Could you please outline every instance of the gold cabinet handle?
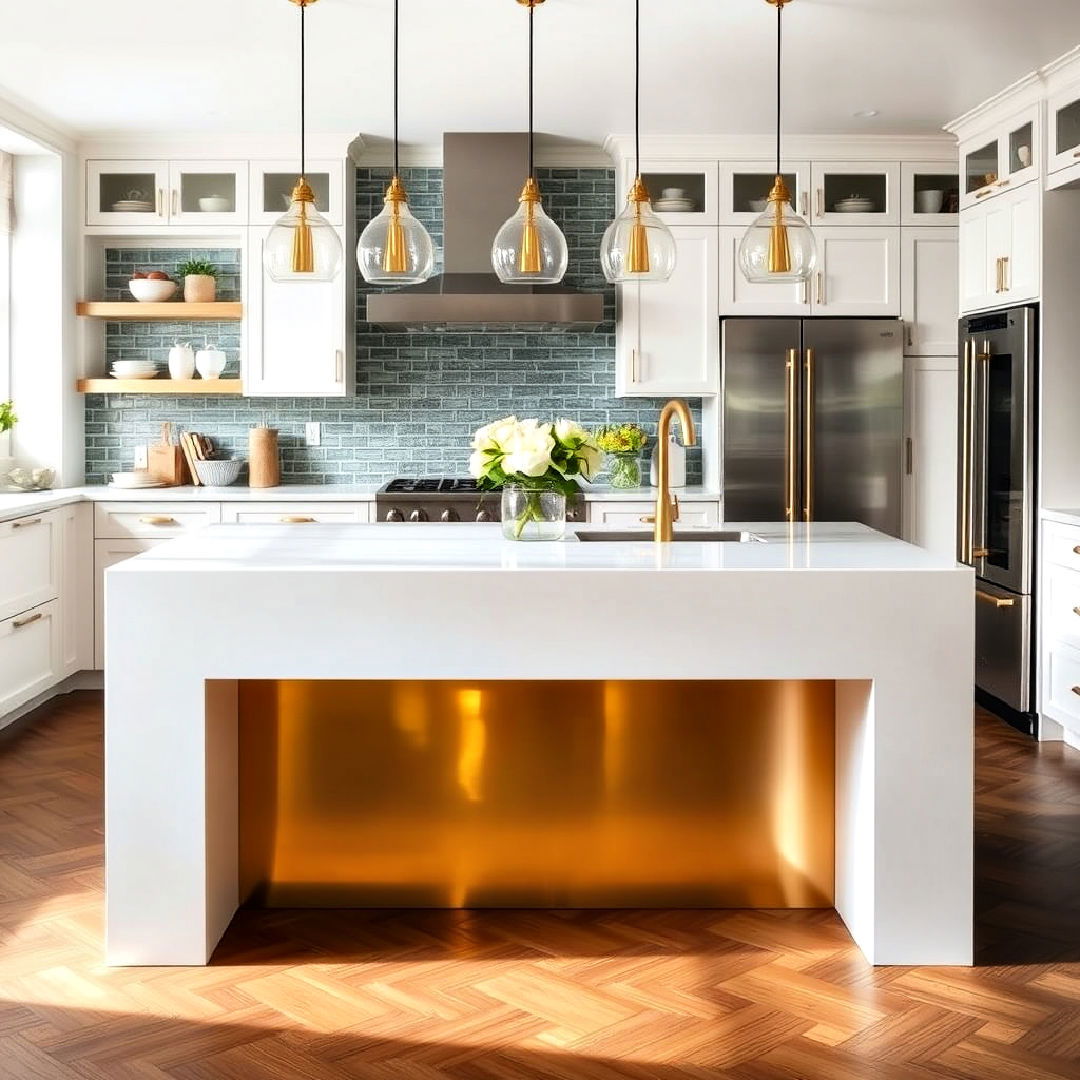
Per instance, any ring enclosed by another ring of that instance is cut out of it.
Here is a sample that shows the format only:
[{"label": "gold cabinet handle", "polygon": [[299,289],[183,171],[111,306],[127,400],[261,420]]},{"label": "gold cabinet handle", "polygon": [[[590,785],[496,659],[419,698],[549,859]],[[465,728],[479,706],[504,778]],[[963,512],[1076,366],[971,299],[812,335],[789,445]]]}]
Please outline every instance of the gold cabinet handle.
[{"label": "gold cabinet handle", "polygon": [[176,524],[175,518],[167,515],[144,515],[139,517],[140,523],[157,526],[162,526]]},{"label": "gold cabinet handle", "polygon": [[1002,270],[1002,292],[1008,292],[1011,287],[1010,276],[1010,258],[1007,256],[1001,258]]},{"label": "gold cabinet handle", "polygon": [[156,199],[155,212],[158,217],[162,216],[163,190],[162,188],[157,188]]},{"label": "gold cabinet handle", "polygon": [[972,558],[987,558],[991,553],[989,548],[977,548],[972,550],[971,554]]},{"label": "gold cabinet handle", "polygon": [[315,523],[316,519],[314,517],[303,515],[284,515],[279,518],[280,523],[294,524],[305,523]]},{"label": "gold cabinet handle", "polygon": [[18,619],[13,620],[12,625],[14,629],[19,629],[31,624],[41,619],[44,615],[40,612]]},{"label": "gold cabinet handle", "polygon": [[1071,692],[1079,696],[1080,696],[1080,686],[1074,686],[1071,688]]},{"label": "gold cabinet handle", "polygon": [[1073,156],[1075,158],[1080,158],[1080,149],[1078,149],[1074,151]]},{"label": "gold cabinet handle", "polygon": [[672,518],[673,522],[678,522],[680,519],[680,503],[677,494],[672,493]]},{"label": "gold cabinet handle", "polygon": [[990,604],[997,608],[1005,608],[1014,606],[1016,602],[1014,598],[1002,598],[978,589],[975,592],[976,599],[982,602]]},{"label": "gold cabinet handle", "polygon": [[995,294],[999,294],[1002,290],[1001,286],[1002,276],[1001,258],[999,256],[995,262]]},{"label": "gold cabinet handle", "polygon": [[998,188],[1003,188],[1009,186],[1011,181],[1008,177],[997,182],[995,186]]},{"label": "gold cabinet handle", "polygon": [[1080,555],[1080,545],[1077,545],[1072,548],[1074,554]]},{"label": "gold cabinet handle", "polygon": [[803,515],[806,522],[813,521],[814,432],[815,376],[815,350],[807,347],[805,361],[804,407],[804,436],[805,442],[804,465],[804,498]]},{"label": "gold cabinet handle", "polygon": [[43,519],[40,517],[16,521],[12,523],[12,528],[16,529],[33,526],[41,523]]},{"label": "gold cabinet handle", "polygon": [[638,353],[637,349],[631,349],[631,381],[633,384],[637,384],[639,380],[639,374]]},{"label": "gold cabinet handle", "polygon": [[339,383],[344,381],[344,355],[343,350],[335,350],[335,381]]},{"label": "gold cabinet handle", "polygon": [[178,216],[179,204],[179,192],[177,189],[173,189],[171,195],[171,215],[174,217]]},{"label": "gold cabinet handle", "polygon": [[798,369],[799,361],[797,349],[790,349],[786,363],[787,383],[786,417],[787,437],[785,470],[786,474],[786,518],[788,522],[794,523],[796,511],[797,467],[797,448],[796,433],[797,423],[796,408]]},{"label": "gold cabinet handle", "polygon": [[1080,616],[1080,606],[1074,606],[1072,610],[1075,615]]},{"label": "gold cabinet handle", "polygon": [[818,271],[817,276],[817,297],[816,304],[823,306],[825,303],[825,276],[823,271]]},{"label": "gold cabinet handle", "polygon": [[817,212],[818,217],[824,216],[825,210],[825,198],[824,187],[817,188],[817,205],[818,209]]},{"label": "gold cabinet handle", "polygon": [[994,194],[995,188],[991,185],[980,190],[975,193],[975,199],[981,199],[990,195]]}]

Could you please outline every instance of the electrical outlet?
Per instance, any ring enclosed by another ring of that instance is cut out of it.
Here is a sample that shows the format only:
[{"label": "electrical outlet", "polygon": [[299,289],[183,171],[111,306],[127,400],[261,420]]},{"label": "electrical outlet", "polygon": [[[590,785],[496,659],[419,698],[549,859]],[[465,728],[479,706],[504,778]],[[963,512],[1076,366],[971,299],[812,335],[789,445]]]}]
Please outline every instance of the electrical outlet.
[{"label": "electrical outlet", "polygon": [[148,468],[148,446],[142,445],[135,448],[134,463],[135,470],[144,470]]},{"label": "electrical outlet", "polygon": [[309,446],[316,447],[321,445],[321,423],[317,422],[305,422],[305,445]]}]

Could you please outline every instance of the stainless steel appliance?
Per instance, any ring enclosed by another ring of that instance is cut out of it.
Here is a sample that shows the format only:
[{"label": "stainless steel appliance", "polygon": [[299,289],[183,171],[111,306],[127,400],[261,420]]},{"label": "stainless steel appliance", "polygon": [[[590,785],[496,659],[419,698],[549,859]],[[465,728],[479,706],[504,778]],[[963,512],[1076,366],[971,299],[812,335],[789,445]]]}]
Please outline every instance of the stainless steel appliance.
[{"label": "stainless steel appliance", "polygon": [[723,323],[723,486],[725,519],[732,521],[857,521],[898,537],[902,522],[903,418],[903,370],[902,337],[898,320],[842,319],[728,319]]},{"label": "stainless steel appliance", "polygon": [[[481,491],[473,478],[396,478],[384,485],[376,494],[377,520],[381,522],[494,522],[500,520],[501,494],[497,491]],[[579,494],[567,499],[567,519],[573,521],[585,521],[584,498]]]},{"label": "stainless steel appliance", "polygon": [[960,376],[958,559],[976,568],[976,688],[1020,715],[1006,717],[1027,730],[1033,730],[1033,599],[1034,563],[1036,308],[1023,307],[961,319],[960,329],[961,361]]}]

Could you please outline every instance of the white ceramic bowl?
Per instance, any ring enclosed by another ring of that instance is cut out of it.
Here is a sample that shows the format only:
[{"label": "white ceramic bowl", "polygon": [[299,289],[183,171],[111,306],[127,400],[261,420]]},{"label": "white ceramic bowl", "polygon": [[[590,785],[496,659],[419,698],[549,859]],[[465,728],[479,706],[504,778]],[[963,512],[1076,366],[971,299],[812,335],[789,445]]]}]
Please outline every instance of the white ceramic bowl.
[{"label": "white ceramic bowl", "polygon": [[138,302],[162,302],[170,300],[177,290],[177,283],[172,281],[156,279],[133,279],[129,282],[128,289]]},{"label": "white ceramic bowl", "polygon": [[752,211],[756,213],[763,213],[767,208],[769,204],[767,197],[766,199],[758,199],[750,200],[749,204]]},{"label": "white ceramic bowl", "polygon": [[203,461],[195,461],[194,466],[200,482],[207,486],[229,486],[237,481],[244,459],[214,459]]},{"label": "white ceramic bowl", "polygon": [[230,209],[230,200],[224,197],[217,196],[199,197],[198,204],[200,211],[205,212],[228,212]]}]

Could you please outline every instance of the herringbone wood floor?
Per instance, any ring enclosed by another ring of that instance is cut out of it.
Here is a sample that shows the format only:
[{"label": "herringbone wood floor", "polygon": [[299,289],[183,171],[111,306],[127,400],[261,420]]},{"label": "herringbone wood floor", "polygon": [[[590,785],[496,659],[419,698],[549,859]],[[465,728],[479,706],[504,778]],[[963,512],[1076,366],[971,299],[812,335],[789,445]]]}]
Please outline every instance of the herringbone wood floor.
[{"label": "herringbone wood floor", "polygon": [[979,966],[975,969],[871,969],[861,960],[832,912],[648,911],[586,912],[242,912],[206,969],[106,969],[101,961],[101,701],[95,693],[60,698],[0,742],[0,1072],[4,1080],[293,1080],[764,1080],[768,1078],[1014,1080],[1080,1077],[1080,755],[1056,745],[1038,746],[987,717],[979,717],[977,870]]}]

